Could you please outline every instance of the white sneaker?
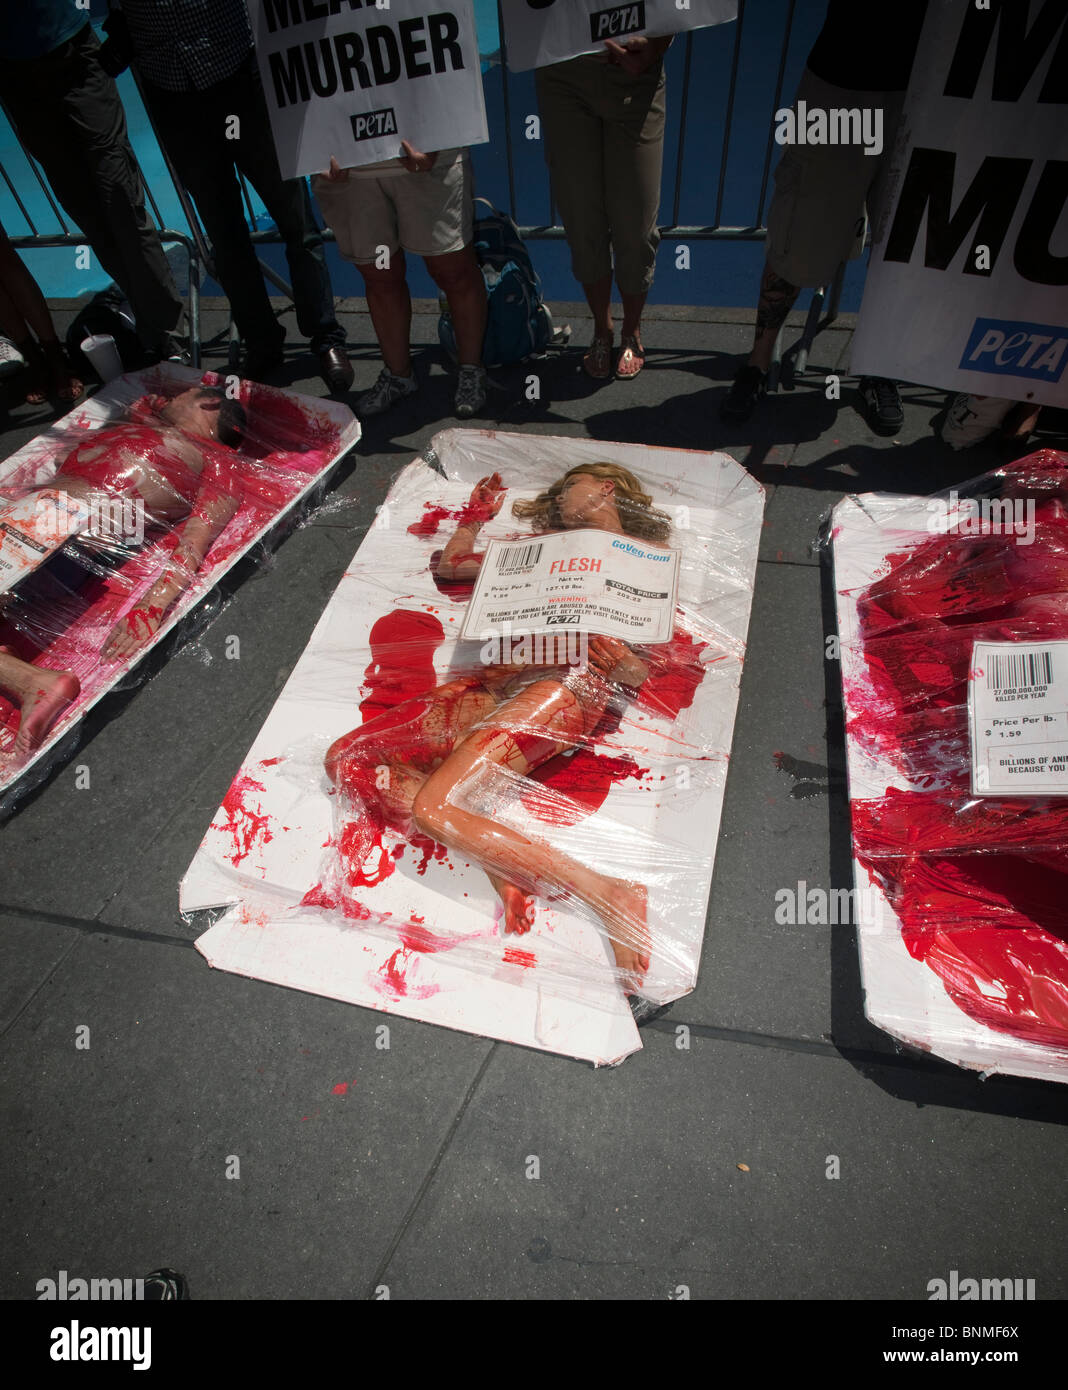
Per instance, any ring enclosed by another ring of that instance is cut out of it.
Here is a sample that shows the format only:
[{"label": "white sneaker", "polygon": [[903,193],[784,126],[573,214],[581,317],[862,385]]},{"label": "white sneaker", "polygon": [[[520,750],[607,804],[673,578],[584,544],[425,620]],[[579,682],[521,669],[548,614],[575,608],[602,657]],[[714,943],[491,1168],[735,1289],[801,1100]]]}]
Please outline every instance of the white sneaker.
[{"label": "white sneaker", "polygon": [[455,415],[460,418],[469,418],[481,411],[485,404],[487,395],[486,388],[487,379],[486,372],[481,366],[461,365],[459,371],[459,378],[454,401]]},{"label": "white sneaker", "polygon": [[358,396],[355,403],[356,414],[362,417],[376,415],[386,411],[399,401],[413,394],[419,389],[414,373],[408,377],[402,377],[394,374],[385,366],[381,371],[375,385]]},{"label": "white sneaker", "polygon": [[4,379],[15,374],[27,365],[25,359],[11,339],[5,336],[0,336],[0,379]]}]

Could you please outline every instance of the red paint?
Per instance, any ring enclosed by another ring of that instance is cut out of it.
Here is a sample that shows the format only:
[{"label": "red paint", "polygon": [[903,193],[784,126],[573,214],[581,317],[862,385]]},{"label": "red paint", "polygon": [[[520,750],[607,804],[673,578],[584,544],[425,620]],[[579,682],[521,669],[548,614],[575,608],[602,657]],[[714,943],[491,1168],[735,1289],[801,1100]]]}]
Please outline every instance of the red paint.
[{"label": "red paint", "polygon": [[410,959],[407,948],[401,947],[392,954],[378,971],[380,980],[376,985],[380,992],[389,994],[395,998],[404,998],[423,999],[431,997],[439,991],[440,987],[435,985],[419,986],[409,985],[404,974]]},{"label": "red paint", "polygon": [[270,816],[262,811],[260,807],[248,804],[246,799],[251,792],[265,792],[265,786],[247,775],[239,775],[232,784],[223,801],[221,809],[227,815],[227,822],[221,829],[233,837],[234,852],[225,856],[237,867],[253,850],[261,848],[274,838],[270,830]]},{"label": "red paint", "polygon": [[379,618],[372,627],[369,637],[372,658],[364,673],[364,687],[367,693],[359,705],[365,722],[406,700],[433,690],[438,680],[434,665],[434,654],[444,640],[444,631],[437,616],[400,608]]},{"label": "red paint", "polygon": [[533,953],[510,947],[505,949],[503,959],[507,963],[516,964],[526,968],[530,968],[536,965],[536,958]]},{"label": "red paint", "polygon": [[259,763],[261,767],[267,767],[276,765],[286,760],[285,756],[279,756],[263,760]]},{"label": "red paint", "polygon": [[332,1094],[342,1096],[346,1094],[348,1090],[349,1083],[341,1082],[334,1085],[332,1089]]},{"label": "red paint", "polygon": [[682,627],[677,614],[674,635],[669,642],[649,649],[644,658],[651,672],[637,693],[637,704],[673,720],[692,705],[696,692],[704,677],[705,667],[700,660],[700,654],[708,644],[696,639]]},{"label": "red paint", "polygon": [[596,753],[589,749],[583,748],[571,755],[560,754],[529,773],[530,780],[547,789],[544,793],[532,791],[522,796],[522,804],[541,822],[558,825],[573,825],[599,810],[612,786],[629,778],[639,781],[648,773],[627,755],[616,757]]},{"label": "red paint", "polygon": [[857,603],[867,680],[849,689],[851,736],[906,774],[916,790],[887,789],[884,797],[852,803],[854,850],[899,917],[908,952],[937,973],[951,999],[968,1016],[999,1032],[1052,1047],[1068,1046],[1068,798],[972,798],[966,704],[971,651],[974,640],[1068,640],[1068,456],[1043,450],[1002,470],[1002,496],[1032,497],[1036,503],[1034,544],[1018,546],[1013,536],[936,535],[895,552]]}]

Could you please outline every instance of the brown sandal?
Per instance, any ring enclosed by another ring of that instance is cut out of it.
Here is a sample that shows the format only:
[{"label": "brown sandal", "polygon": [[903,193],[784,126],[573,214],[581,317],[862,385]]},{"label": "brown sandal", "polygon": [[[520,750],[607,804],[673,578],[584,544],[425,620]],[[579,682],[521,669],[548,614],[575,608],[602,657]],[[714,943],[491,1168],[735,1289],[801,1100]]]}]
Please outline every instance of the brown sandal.
[{"label": "brown sandal", "polygon": [[612,342],[611,338],[595,337],[583,358],[583,367],[587,375],[596,380],[608,380],[612,374],[611,362]]}]

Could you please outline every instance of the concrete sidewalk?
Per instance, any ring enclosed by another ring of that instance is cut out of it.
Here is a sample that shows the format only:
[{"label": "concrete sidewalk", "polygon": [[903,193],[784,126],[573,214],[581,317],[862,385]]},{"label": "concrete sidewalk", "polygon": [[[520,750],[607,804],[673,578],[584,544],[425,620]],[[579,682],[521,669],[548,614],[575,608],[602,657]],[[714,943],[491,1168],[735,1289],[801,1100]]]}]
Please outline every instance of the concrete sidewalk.
[{"label": "concrete sidewalk", "polygon": [[[593,387],[577,368],[590,323],[574,315],[575,349],[535,366],[502,372],[478,426],[728,451],[768,488],[766,521],[701,974],[697,989],[643,1026],[644,1050],[612,1071],[391,1017],[391,1049],[374,1047],[382,1015],[210,970],[191,944],[199,929],[177,916],[177,885],[230,781],[395,475],[451,417],[452,386],[435,345],[419,352],[420,394],[366,427],[363,441],[341,468],[334,503],[282,541],[261,573],[243,564],[195,639],[153,663],[149,680],[98,705],[77,749],[2,827],[0,1023],[3,1029],[3,1160],[7,1177],[0,1297],[27,1300],[42,1277],[136,1277],[163,1264],[184,1272],[194,1299],[368,1298],[386,1286],[392,1298],[671,1298],[685,1285],[693,1298],[927,1299],[928,1280],[962,1276],[1033,1278],[1039,1300],[1066,1296],[1063,1150],[1068,1088],[971,1074],[901,1050],[864,1020],[852,928],[776,926],[774,890],[798,883],[847,888],[851,881],[838,671],[823,659],[831,595],[813,543],[821,516],[847,491],[933,492],[993,467],[993,449],[951,454],[931,434],[944,392],[904,387],[906,427],[893,441],[872,434],[847,377],[838,403],[825,399],[824,378],[847,363],[849,319],[819,337],[806,379],[740,427],[721,426],[717,406],[749,338],[747,313],[657,309],[646,325],[647,368],[636,380]],[[380,368],[368,321],[352,300],[344,307],[360,390]],[[24,406],[11,417],[1,445],[10,453],[50,421],[49,412]],[[312,360],[295,340],[279,383],[322,395]],[[436,342],[434,318],[418,315],[415,342]],[[228,634],[240,635],[241,660],[222,659]],[[75,766],[91,768],[91,790],[75,789]],[[523,394],[530,373],[539,376],[540,400]],[[89,1050],[74,1046],[79,1026],[90,1028]]]}]

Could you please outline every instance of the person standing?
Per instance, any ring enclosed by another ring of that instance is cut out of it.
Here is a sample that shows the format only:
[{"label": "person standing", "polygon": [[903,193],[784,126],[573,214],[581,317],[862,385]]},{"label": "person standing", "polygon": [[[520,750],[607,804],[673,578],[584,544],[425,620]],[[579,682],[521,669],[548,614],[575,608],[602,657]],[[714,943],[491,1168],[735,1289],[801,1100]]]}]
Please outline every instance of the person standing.
[{"label": "person standing", "polygon": [[[878,156],[870,155],[863,144],[788,143],[775,170],[775,190],[768,214],[766,250],[752,349],[720,406],[723,421],[746,421],[765,394],[775,342],[802,286],[829,285],[842,261],[862,255],[869,217],[880,205],[885,174],[926,10],[926,0],[897,0],[891,23],[881,27],[874,41],[870,13],[851,0],[829,0],[825,23],[812,49],[798,87],[796,109],[806,111],[875,109],[882,114],[882,150]],[[870,426],[881,435],[894,435],[902,428],[904,416],[896,383],[883,378],[862,378],[860,388]]]},{"label": "person standing", "polygon": [[307,336],[328,390],[340,393],[352,385],[353,372],[345,351],[345,331],[337,321],[321,231],[316,224],[306,181],[281,177],[244,0],[122,0],[122,10],[113,15],[107,31],[121,53],[124,46],[140,77],[144,99],[160,139],[183,184],[191,194],[212,245],[217,277],[228,299],[246,350],[245,373],[254,378],[266,377],[282,363],[285,332],[272,309],[245,218],[235,166],[254,187],[284,239],[299,329]]},{"label": "person standing", "polygon": [[[645,364],[640,320],[653,275],[659,237],[658,220],[666,108],[663,57],[672,39],[635,37],[621,45],[607,39],[604,51],[536,68],[535,79],[552,188],[571,252],[573,273],[582,286],[593,317],[593,340],[583,359],[584,370],[594,380],[634,378]],[[611,307],[613,268],[623,305],[620,355],[613,361],[614,329]]]},{"label": "person standing", "polygon": [[469,151],[459,147],[424,153],[401,139],[402,155],[375,164],[342,170],[332,157],[329,170],[314,177],[313,190],[326,220],[334,232],[341,255],[358,267],[364,281],[368,308],[385,363],[375,384],[356,398],[356,413],[363,418],[382,413],[418,389],[410,351],[412,304],[406,276],[406,252],[423,256],[430,275],[446,297],[455,331],[460,366],[454,405],[458,418],[471,418],[485,406],[487,377],[481,364],[487,312],[487,292],[473,246],[474,224],[473,182]]},{"label": "person standing", "polygon": [[177,349],[171,334],[182,318],[183,306],[157,232],[146,212],[143,186],[128,136],[124,113],[115,83],[100,63],[101,47],[91,28],[86,11],[72,0],[29,0],[0,6],[0,94],[20,141],[43,168],[60,204],[82,231],[100,263],[124,293],[134,313],[140,340],[148,355],[157,359],[173,355]]}]

